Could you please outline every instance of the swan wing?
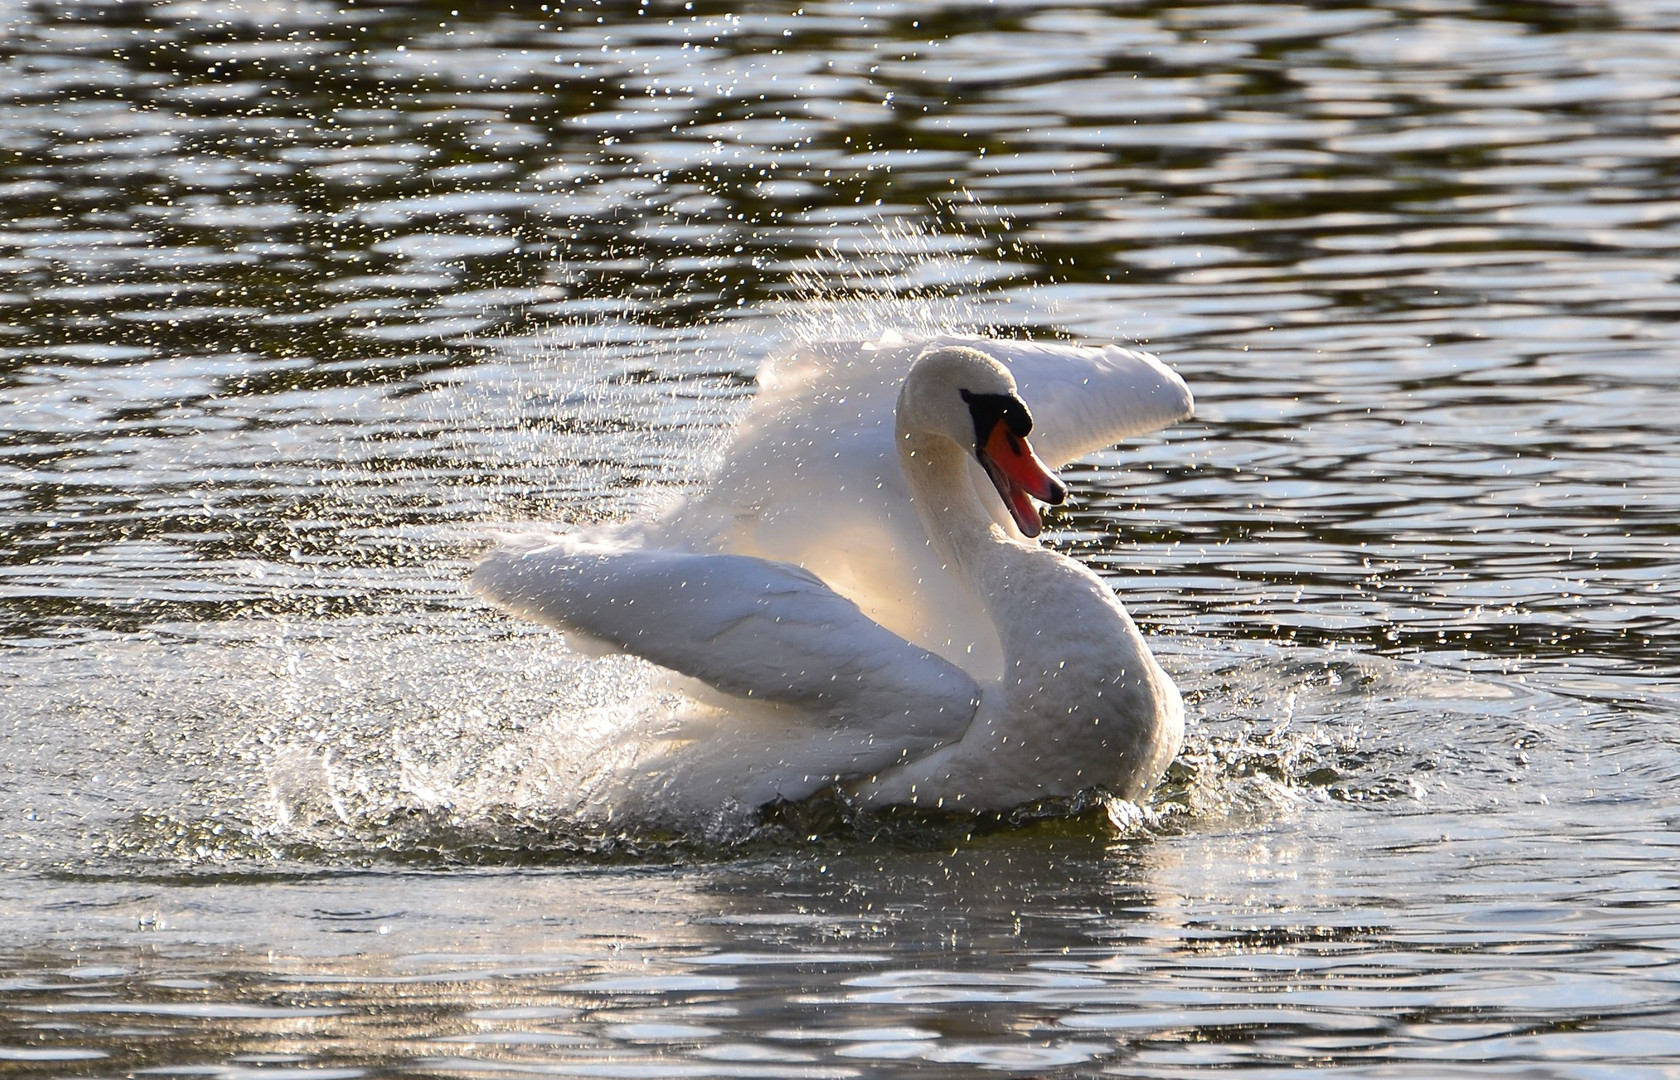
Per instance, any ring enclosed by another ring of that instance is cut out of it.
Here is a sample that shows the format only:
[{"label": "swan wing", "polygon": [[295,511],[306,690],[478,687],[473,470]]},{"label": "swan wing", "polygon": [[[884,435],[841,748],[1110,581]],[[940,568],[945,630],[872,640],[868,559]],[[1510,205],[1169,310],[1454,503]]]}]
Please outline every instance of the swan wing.
[{"label": "swan wing", "polygon": [[1086,454],[1168,426],[1192,415],[1194,403],[1185,381],[1153,355],[1112,345],[1096,347],[1049,342],[987,340],[968,342],[1008,366],[1034,419],[1031,441],[1040,458],[1058,468]]},{"label": "swan wing", "polygon": [[569,632],[581,634],[700,681],[726,694],[782,706],[834,727],[871,729],[873,750],[853,762],[859,768],[879,768],[906,753],[920,754],[962,735],[978,707],[980,688],[963,670],[882,627],[808,571],[783,563],[747,556],[639,548],[608,548],[566,538],[537,550],[500,549],[481,565],[471,581],[474,589],[505,608]]},{"label": "swan wing", "polygon": [[[1181,379],[1153,356],[1122,348],[946,336],[914,340],[890,335],[879,340],[820,343],[766,364],[757,393],[707,491],[648,529],[645,544],[748,555],[803,565],[863,608],[870,618],[985,678],[997,675],[1001,661],[995,636],[973,595],[942,569],[929,547],[897,457],[894,420],[899,388],[917,356],[930,347],[958,343],[985,351],[1010,368],[1035,419],[1032,444],[1052,467],[1182,419],[1192,411],[1192,396]],[[978,490],[990,490],[978,463],[972,469]],[[1000,525],[1008,519],[1000,503]]]},{"label": "swan wing", "polygon": [[[921,546],[921,531],[897,457],[893,426],[899,388],[915,359],[929,348],[958,343],[984,351],[1009,367],[1034,418],[1032,442],[1040,457],[1056,469],[1088,453],[1173,424],[1191,415],[1194,399],[1183,380],[1153,355],[1119,347],[943,336],[910,341],[901,338],[821,344],[766,366],[758,392],[708,490],[655,528],[657,541],[804,563],[805,539],[816,536],[820,545],[839,536],[850,548],[869,537],[882,537],[873,549],[894,553]],[[976,464],[975,479],[983,487],[986,480]]]},{"label": "swan wing", "polygon": [[798,448],[828,470],[858,461],[870,476],[897,473],[893,434],[898,390],[917,357],[931,348],[960,344],[986,353],[1009,367],[1035,420],[1032,441],[1041,458],[1057,468],[1086,454],[1165,427],[1193,415],[1193,396],[1180,376],[1151,354],[1110,344],[1097,346],[951,335],[917,339],[890,336],[874,342],[836,342],[816,345],[767,365],[760,377],[760,391],[731,451],[761,457],[765,446]]}]

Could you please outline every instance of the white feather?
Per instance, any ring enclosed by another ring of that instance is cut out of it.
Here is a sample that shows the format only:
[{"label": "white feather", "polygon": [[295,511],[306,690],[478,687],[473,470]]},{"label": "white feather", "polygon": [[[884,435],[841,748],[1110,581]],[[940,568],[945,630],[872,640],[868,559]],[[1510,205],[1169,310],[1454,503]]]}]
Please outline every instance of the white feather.
[{"label": "white feather", "polygon": [[[1032,444],[1051,466],[1185,417],[1192,401],[1182,381],[1152,357],[1118,348],[943,338],[825,345],[766,369],[757,397],[707,492],[656,521],[558,537],[542,548],[498,550],[474,575],[474,589],[510,609],[693,678],[723,697],[638,759],[634,788],[642,799],[673,797],[758,804],[775,797],[797,799],[838,781],[874,804],[950,798],[961,806],[1000,806],[1102,783],[1127,795],[1145,792],[1174,753],[1183,727],[1180,699],[1117,599],[1091,571],[1021,536],[974,456],[974,423],[958,392],[1018,394],[1033,414]],[[914,377],[921,400],[956,403],[954,416],[930,405],[902,417],[901,388]]]}]

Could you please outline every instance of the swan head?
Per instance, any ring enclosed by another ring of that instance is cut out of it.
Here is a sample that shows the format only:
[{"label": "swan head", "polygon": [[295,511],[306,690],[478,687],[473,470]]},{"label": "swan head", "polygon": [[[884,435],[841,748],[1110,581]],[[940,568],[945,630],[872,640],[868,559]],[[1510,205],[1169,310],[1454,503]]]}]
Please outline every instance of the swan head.
[{"label": "swan head", "polygon": [[1068,489],[1033,450],[1027,438],[1034,422],[1009,370],[997,360],[970,346],[948,346],[928,351],[918,357],[901,390],[898,406],[898,428],[901,441],[913,435],[938,436],[953,442],[980,463],[1021,532],[1029,538],[1038,536],[1042,525],[1033,500],[1057,506],[1065,500]]}]

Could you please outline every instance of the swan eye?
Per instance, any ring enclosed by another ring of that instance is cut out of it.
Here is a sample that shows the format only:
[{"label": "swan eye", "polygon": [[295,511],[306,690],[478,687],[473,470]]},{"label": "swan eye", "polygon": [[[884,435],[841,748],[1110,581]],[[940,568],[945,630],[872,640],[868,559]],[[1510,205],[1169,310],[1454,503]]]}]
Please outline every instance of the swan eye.
[{"label": "swan eye", "polygon": [[1030,433],[1033,425],[1031,416],[1023,402],[1012,394],[973,393],[967,390],[958,390],[968,407],[974,424],[977,448],[984,445],[1000,421],[1005,425],[1011,437],[1013,446]]}]

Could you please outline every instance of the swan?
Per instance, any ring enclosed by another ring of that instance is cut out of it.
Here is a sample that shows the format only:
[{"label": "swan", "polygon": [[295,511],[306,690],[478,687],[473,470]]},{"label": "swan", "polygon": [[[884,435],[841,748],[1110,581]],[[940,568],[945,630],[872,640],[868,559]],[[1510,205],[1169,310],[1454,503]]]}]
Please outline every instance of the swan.
[{"label": "swan", "polygon": [[1184,728],[1181,697],[1119,599],[1087,566],[1040,545],[1037,503],[1060,504],[1068,493],[1054,465],[1189,415],[1192,400],[1181,379],[1152,357],[1131,350],[951,337],[915,342],[891,338],[816,348],[762,374],[759,396],[707,492],[653,522],[591,529],[497,549],[474,571],[471,588],[500,607],[560,629],[577,649],[635,654],[670,672],[705,714],[633,766],[662,796],[756,807],[837,787],[863,807],[913,805],[985,812],[1100,786],[1125,799],[1144,798],[1180,748]]}]

